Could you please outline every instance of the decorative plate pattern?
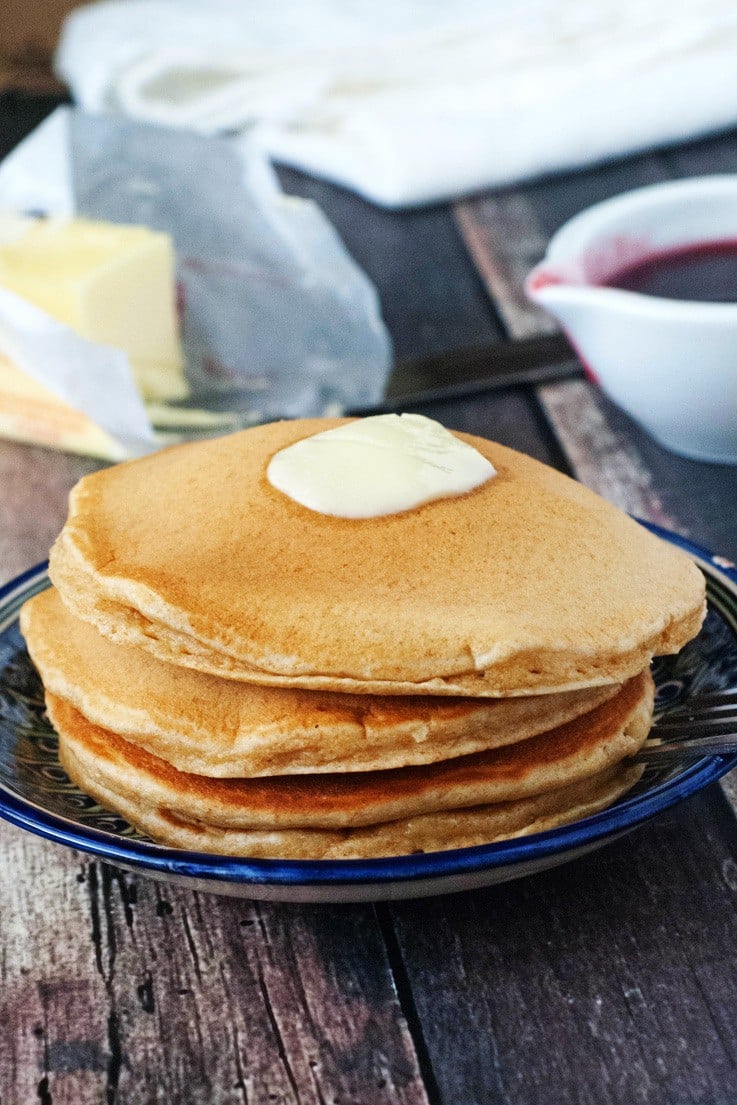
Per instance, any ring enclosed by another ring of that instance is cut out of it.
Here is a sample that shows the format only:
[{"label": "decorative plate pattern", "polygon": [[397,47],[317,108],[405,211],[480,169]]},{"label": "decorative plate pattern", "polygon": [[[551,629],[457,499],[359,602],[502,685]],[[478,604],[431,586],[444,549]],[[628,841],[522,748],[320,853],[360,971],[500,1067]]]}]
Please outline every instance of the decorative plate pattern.
[{"label": "decorative plate pattern", "polygon": [[[56,735],[45,717],[41,682],[29,658],[18,625],[18,613],[25,600],[49,585],[45,564],[37,566],[0,590],[0,816],[57,842],[82,849],[129,868],[222,893],[277,899],[346,901],[411,896],[468,888],[517,877],[564,861],[606,842],[720,777],[737,763],[737,757],[708,756],[684,768],[648,768],[637,787],[613,806],[599,814],[549,832],[474,848],[369,861],[278,861],[220,857],[165,848],[146,839],[119,816],[103,809],[71,783],[58,762]],[[658,658],[652,667],[657,689],[656,712],[663,714],[687,702],[692,695],[737,686],[737,572],[730,563],[656,527],[647,527],[693,554],[706,574],[709,611],[700,635],[676,656]]]}]

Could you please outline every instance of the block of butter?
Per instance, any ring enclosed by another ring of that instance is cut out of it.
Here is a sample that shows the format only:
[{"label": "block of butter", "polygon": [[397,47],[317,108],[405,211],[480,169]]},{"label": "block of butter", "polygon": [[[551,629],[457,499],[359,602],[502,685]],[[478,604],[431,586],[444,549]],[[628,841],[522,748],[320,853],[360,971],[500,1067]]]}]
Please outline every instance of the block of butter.
[{"label": "block of butter", "polygon": [[184,398],[188,393],[178,335],[175,297],[173,248],[168,235],[139,226],[120,225],[79,219],[33,218],[22,216],[0,217],[0,285],[25,298],[90,341],[119,348],[128,355],[142,398],[158,401]]}]

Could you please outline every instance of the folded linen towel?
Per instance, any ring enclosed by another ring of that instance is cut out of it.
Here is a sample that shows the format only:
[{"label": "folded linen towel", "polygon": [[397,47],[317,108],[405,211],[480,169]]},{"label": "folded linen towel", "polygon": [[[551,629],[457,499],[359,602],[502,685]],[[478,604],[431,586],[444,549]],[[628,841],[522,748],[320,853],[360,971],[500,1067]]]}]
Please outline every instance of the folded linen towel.
[{"label": "folded linen towel", "polygon": [[74,11],[64,27],[56,67],[84,108],[94,111],[120,111],[152,122],[192,128],[203,133],[249,131],[273,158],[348,186],[379,203],[394,206],[425,203],[694,136],[737,123],[737,7],[729,0],[648,0],[518,0],[514,5],[502,0],[410,0],[398,5],[389,0],[347,4],[342,0],[285,0],[270,6],[254,0],[213,0],[205,7],[196,0],[111,0]]}]

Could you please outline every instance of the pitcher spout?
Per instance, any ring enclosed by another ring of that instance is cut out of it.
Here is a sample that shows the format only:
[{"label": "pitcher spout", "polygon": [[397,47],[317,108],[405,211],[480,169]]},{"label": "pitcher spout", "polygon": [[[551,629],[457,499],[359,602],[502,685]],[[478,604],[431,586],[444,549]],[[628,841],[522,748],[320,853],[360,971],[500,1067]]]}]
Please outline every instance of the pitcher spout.
[{"label": "pitcher spout", "polygon": [[525,283],[525,291],[528,297],[551,314],[567,329],[575,327],[577,319],[595,307],[605,289],[586,283],[585,275],[574,261],[563,265],[543,262],[531,271]]}]

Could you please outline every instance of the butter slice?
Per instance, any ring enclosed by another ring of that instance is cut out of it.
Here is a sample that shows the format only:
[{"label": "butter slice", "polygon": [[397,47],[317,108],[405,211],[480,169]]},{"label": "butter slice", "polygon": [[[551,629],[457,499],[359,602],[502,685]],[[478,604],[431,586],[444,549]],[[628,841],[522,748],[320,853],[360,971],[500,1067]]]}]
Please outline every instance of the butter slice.
[{"label": "butter slice", "polygon": [[463,495],[491,479],[497,473],[491,463],[469,444],[459,439],[436,421],[417,414],[386,414],[355,420],[302,439],[274,454],[267,467],[267,479],[278,490],[301,505],[316,512],[350,519],[373,518],[407,511],[439,499]]},{"label": "butter slice", "polygon": [[169,400],[185,398],[188,393],[178,335],[175,299],[173,248],[169,236],[144,227],[120,225],[77,219],[42,219],[10,216],[0,218],[0,285],[21,296],[89,340],[124,350],[128,356],[143,399]]}]

